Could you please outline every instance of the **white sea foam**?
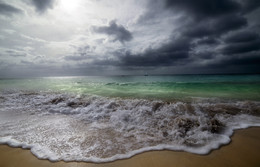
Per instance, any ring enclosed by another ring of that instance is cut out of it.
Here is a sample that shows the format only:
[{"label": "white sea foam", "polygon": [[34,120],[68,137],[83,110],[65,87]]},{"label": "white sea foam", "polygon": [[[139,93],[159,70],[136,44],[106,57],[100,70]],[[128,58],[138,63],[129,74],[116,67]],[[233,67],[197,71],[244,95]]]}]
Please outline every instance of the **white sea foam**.
[{"label": "white sea foam", "polygon": [[0,93],[0,143],[5,143],[15,147],[30,148],[33,154],[40,158],[55,161],[61,160],[70,161],[80,161],[105,162],[130,157],[138,153],[151,150],[160,150],[164,149],[185,151],[200,154],[206,154],[210,151],[219,147],[220,145],[229,143],[234,129],[239,129],[251,126],[260,126],[260,120],[259,116],[260,106],[260,102],[246,101],[223,101],[215,99],[201,99],[195,98],[190,101],[182,101],[168,102],[156,100],[130,99],[108,98],[96,96],[78,95],[73,95],[49,92],[32,92],[14,91]]}]

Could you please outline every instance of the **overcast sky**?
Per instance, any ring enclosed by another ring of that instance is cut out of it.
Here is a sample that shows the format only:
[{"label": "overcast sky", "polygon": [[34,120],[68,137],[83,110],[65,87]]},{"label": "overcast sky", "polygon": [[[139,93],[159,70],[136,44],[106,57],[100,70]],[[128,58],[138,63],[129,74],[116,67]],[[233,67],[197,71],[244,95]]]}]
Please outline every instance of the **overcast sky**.
[{"label": "overcast sky", "polygon": [[133,75],[154,74],[180,74],[203,73],[260,73],[260,0],[0,0],[0,77],[37,76],[82,75]]}]

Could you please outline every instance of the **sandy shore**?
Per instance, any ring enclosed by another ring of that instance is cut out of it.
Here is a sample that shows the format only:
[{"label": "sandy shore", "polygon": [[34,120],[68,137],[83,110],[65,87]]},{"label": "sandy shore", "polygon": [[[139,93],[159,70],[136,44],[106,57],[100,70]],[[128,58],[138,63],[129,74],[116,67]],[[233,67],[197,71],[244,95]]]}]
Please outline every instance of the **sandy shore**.
[{"label": "sandy shore", "polygon": [[236,131],[232,138],[232,141],[229,145],[223,146],[218,150],[213,150],[210,154],[206,155],[198,155],[184,152],[168,151],[153,151],[140,154],[133,157],[129,159],[122,160],[118,160],[114,162],[97,164],[92,163],[76,162],[68,162],[70,163],[62,162],[51,162],[47,160],[40,160],[35,157],[29,150],[25,150],[20,148],[12,148],[8,146],[4,145],[0,145],[0,167],[68,167],[134,167],[167,167],[171,166],[178,167],[221,167],[260,167],[260,128],[250,128],[248,129],[240,130]]}]

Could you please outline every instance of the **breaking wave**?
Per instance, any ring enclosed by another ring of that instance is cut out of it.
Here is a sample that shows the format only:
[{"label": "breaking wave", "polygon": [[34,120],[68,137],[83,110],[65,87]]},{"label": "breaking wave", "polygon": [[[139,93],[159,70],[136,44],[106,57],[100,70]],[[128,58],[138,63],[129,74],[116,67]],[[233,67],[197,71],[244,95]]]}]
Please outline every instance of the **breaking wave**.
[{"label": "breaking wave", "polygon": [[30,148],[33,154],[42,159],[48,159],[52,161],[77,161],[106,162],[129,157],[141,152],[152,150],[162,150],[164,149],[185,151],[200,154],[206,154],[222,145],[230,142],[230,137],[235,129],[245,128],[251,126],[260,126],[260,102],[254,101],[222,100],[215,98],[193,98],[189,100],[164,101],[158,100],[111,98],[89,95],[74,95],[63,93],[32,91],[6,91],[0,93],[0,143],[6,144],[17,147]]}]

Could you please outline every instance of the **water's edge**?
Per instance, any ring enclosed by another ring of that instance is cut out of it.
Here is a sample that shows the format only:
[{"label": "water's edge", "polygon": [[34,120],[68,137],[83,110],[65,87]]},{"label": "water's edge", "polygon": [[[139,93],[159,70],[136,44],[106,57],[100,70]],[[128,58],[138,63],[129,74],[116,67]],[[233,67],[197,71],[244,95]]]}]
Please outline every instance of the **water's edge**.
[{"label": "water's edge", "polygon": [[[176,150],[164,148],[160,149],[149,149],[149,148],[142,150],[138,150],[132,154],[128,156],[122,157],[116,157],[112,159],[110,159],[106,161],[91,161],[73,160],[62,160],[64,159],[58,160],[51,160],[47,158],[40,158],[31,151],[31,148],[28,148],[20,146],[15,146],[7,142],[5,143],[0,143],[0,145],[5,145],[10,147],[11,148],[20,148],[24,150],[30,150],[33,156],[37,157],[40,160],[47,160],[51,162],[79,162],[94,163],[98,164],[103,163],[107,163],[114,162],[120,160],[124,160],[129,159],[140,154],[152,151],[165,151],[186,152],[194,154],[197,154],[195,153],[183,150]],[[231,140],[237,131],[250,129],[251,128],[260,128],[260,124],[259,126],[250,126],[243,128],[239,129],[235,129],[233,130],[231,135],[230,136],[230,140],[228,143],[224,143],[219,146],[219,147],[209,151],[208,153],[200,154],[198,155],[206,156],[211,154],[212,152],[217,151],[223,147],[225,146],[229,147],[227,146],[232,143],[232,140]]]}]

